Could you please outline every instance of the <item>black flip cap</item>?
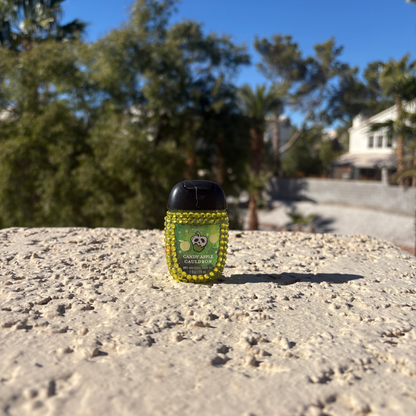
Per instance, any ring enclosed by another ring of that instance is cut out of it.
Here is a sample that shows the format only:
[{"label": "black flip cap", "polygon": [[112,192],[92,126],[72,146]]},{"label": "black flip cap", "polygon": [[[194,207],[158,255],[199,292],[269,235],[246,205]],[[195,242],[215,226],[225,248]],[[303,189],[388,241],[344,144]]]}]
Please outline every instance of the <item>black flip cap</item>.
[{"label": "black flip cap", "polygon": [[221,187],[214,182],[201,180],[190,180],[178,183],[173,188],[170,194],[167,207],[170,210],[188,210],[192,211],[201,210],[227,210],[227,204],[225,195]]}]

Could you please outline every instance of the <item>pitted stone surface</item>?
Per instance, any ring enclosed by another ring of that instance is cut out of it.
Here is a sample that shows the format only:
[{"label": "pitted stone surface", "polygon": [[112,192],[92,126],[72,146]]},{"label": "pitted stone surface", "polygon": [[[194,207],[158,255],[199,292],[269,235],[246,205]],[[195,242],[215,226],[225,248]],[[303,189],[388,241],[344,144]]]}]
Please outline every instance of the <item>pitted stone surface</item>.
[{"label": "pitted stone surface", "polygon": [[14,416],[37,415],[256,415],[416,415],[416,259],[388,242],[361,236],[340,236],[316,234],[265,232],[231,232],[227,264],[222,281],[209,285],[196,285],[176,282],[168,274],[164,261],[163,232],[113,229],[30,229],[17,228],[0,230],[0,394],[1,414]]}]

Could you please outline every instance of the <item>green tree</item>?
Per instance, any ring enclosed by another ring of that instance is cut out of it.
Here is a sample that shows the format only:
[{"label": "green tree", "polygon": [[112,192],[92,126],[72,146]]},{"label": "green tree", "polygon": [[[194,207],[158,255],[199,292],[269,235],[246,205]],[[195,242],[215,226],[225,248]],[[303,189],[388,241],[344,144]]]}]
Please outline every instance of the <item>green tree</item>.
[{"label": "green tree", "polygon": [[350,127],[353,117],[361,113],[368,118],[394,105],[394,101],[392,96],[384,92],[379,82],[380,74],[383,67],[383,63],[378,61],[368,63],[363,72],[363,78],[361,81],[358,76],[358,67],[345,69],[339,78],[339,87],[333,92],[328,103],[329,119],[341,121],[345,126]]},{"label": "green tree", "polygon": [[[306,129],[318,124],[330,124],[339,117],[341,110],[334,111],[334,105],[351,85],[355,80],[357,69],[351,68],[340,60],[343,48],[335,44],[334,37],[325,42],[314,46],[314,56],[303,57],[296,43],[292,42],[292,38],[288,36],[275,35],[271,40],[266,39],[256,40],[255,46],[262,59],[260,69],[273,84],[275,88],[286,90],[284,104],[303,114],[303,120],[300,125],[299,129],[295,130],[288,142],[278,148],[277,153],[282,154],[290,149],[296,142]],[[358,87],[354,85],[354,90],[358,91]],[[276,161],[279,156],[275,156]]]},{"label": "green tree", "polygon": [[[83,223],[79,209],[82,203],[73,174],[78,164],[77,157],[86,151],[85,144],[85,123],[76,114],[80,107],[78,96],[85,80],[77,58],[76,48],[72,45],[49,42],[38,47],[34,47],[23,54],[16,54],[5,48],[0,48],[0,90],[4,93],[0,105],[0,204],[0,226],[28,226],[79,225]],[[33,105],[33,84],[43,92],[35,107]]]},{"label": "green tree", "polygon": [[384,64],[381,61],[369,62],[363,73],[364,81],[364,88],[366,92],[366,98],[364,102],[364,109],[359,112],[363,112],[368,118],[394,105],[395,104],[393,96],[384,90],[380,84],[380,75],[383,69]]},{"label": "green tree", "polygon": [[[268,90],[265,85],[257,86],[254,91],[249,85],[245,84],[240,88],[239,93],[240,105],[244,112],[251,120],[250,132],[251,142],[251,162],[252,180],[249,182],[258,182],[258,178],[261,176],[262,162],[262,154],[266,116],[275,111],[277,107],[281,105],[281,100],[272,88]],[[257,183],[255,187],[250,185],[249,216],[249,230],[258,230],[257,204],[259,196],[258,187]]]},{"label": "green tree", "polygon": [[[198,23],[185,21],[171,26],[167,25],[173,2],[138,1],[133,8],[129,23],[120,30],[113,31],[97,44],[97,55],[101,57],[92,64],[95,73],[94,77],[108,92],[108,99],[116,102],[135,117],[142,128],[152,131],[155,146],[172,140],[185,158],[184,178],[191,179],[197,178],[197,172],[203,165],[201,158],[209,147],[223,148],[225,146],[215,144],[214,133],[209,123],[215,117],[221,119],[226,113],[235,118],[236,111],[235,100],[235,88],[231,81],[238,68],[249,63],[249,58],[244,48],[233,44],[228,37],[212,34],[204,35],[201,27]],[[122,84],[114,84],[113,71],[123,74],[117,80]],[[223,140],[224,131],[217,131],[217,144]],[[226,123],[220,123],[224,128]]]},{"label": "green tree", "polygon": [[88,226],[122,227],[135,228],[161,228],[166,210],[166,197],[174,184],[181,180],[182,168],[185,159],[179,155],[173,142],[165,143],[155,147],[148,141],[148,133],[122,113],[117,112],[110,104],[100,109],[97,119],[90,131],[87,141],[90,151],[83,154],[79,157],[79,166],[74,173],[75,179],[83,199],[81,206],[81,214]]},{"label": "green tree", "polygon": [[320,155],[320,147],[322,143],[322,127],[318,125],[305,130],[294,145],[290,148],[285,156],[282,160],[282,169],[286,176],[300,176],[321,175],[323,167]]},{"label": "green tree", "polygon": [[17,50],[27,50],[33,43],[51,39],[59,41],[66,39],[77,39],[85,32],[86,24],[80,20],[76,19],[64,25],[59,24],[63,13],[62,4],[65,0],[2,0],[0,3],[0,45]]},{"label": "green tree", "polygon": [[208,178],[220,178],[228,192],[236,192],[245,185],[241,174],[249,153],[248,119],[236,104],[233,76],[240,66],[249,62],[245,49],[233,44],[226,36],[206,35],[196,22],[169,23],[174,1],[139,0],[133,4],[129,20],[125,25],[112,31],[95,43],[66,42],[60,43],[50,38],[34,43],[21,54],[3,46],[0,50],[0,226],[122,226],[140,228],[162,227],[167,195],[174,184],[204,168]]},{"label": "green tree", "polygon": [[276,34],[272,38],[272,40],[255,38],[254,47],[263,59],[257,66],[260,71],[268,79],[272,81],[276,96],[280,96],[280,103],[276,108],[273,114],[273,137],[272,144],[273,156],[272,171],[277,176],[281,176],[281,162],[279,116],[284,113],[285,106],[290,102],[290,95],[289,91],[293,90],[295,84],[304,79],[307,70],[305,62],[302,57],[298,44],[292,41],[292,36]]}]

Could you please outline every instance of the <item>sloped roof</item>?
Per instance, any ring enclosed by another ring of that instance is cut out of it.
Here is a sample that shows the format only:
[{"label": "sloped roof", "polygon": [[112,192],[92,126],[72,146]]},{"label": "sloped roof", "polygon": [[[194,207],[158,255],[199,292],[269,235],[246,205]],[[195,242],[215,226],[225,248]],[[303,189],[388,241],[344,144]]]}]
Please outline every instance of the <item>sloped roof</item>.
[{"label": "sloped roof", "polygon": [[[354,118],[352,127],[347,130],[350,132],[361,129],[367,126],[372,123],[377,122],[384,121],[388,117],[394,120],[397,116],[397,109],[396,105],[394,105],[368,118],[366,118],[359,114]],[[403,109],[411,113],[416,113],[416,101],[407,101],[409,102],[404,102]]]}]

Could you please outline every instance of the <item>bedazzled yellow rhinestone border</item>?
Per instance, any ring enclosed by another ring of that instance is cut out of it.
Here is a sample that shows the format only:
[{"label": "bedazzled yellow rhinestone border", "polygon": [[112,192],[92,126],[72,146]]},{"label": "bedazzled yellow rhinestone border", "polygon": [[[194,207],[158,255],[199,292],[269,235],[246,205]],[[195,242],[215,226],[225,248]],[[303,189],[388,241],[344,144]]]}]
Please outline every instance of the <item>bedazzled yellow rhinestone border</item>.
[{"label": "bedazzled yellow rhinestone border", "polygon": [[[165,226],[164,230],[165,236],[165,249],[167,265],[170,273],[175,280],[190,283],[206,283],[214,281],[220,277],[224,268],[226,260],[228,245],[228,237],[229,221],[227,213],[224,211],[209,212],[199,211],[168,211],[165,220]],[[220,224],[220,237],[218,259],[216,266],[209,274],[201,275],[191,275],[182,270],[179,266],[176,254],[175,239],[175,224]]]}]

